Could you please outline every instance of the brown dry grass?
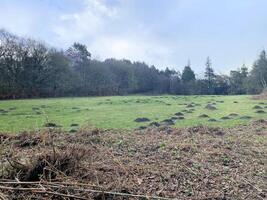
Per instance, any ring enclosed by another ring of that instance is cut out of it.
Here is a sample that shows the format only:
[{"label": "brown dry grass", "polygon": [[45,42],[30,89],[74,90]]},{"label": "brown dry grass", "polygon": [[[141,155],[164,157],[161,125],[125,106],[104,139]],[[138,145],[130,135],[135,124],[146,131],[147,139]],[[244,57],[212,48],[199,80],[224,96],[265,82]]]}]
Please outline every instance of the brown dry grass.
[{"label": "brown dry grass", "polygon": [[267,89],[264,89],[261,94],[252,96],[252,99],[259,100],[267,100]]},{"label": "brown dry grass", "polygon": [[[229,129],[209,128],[203,126],[180,129],[174,129],[167,127],[152,128],[142,131],[127,132],[110,130],[83,130],[74,134],[68,134],[52,129],[38,133],[33,133],[16,136],[1,136],[1,168],[0,199],[29,199],[33,198],[40,199],[148,199],[155,198],[198,199],[265,199],[267,189],[266,172],[267,138],[267,121],[259,120],[248,125]],[[34,174],[34,179],[29,179],[30,174]]]}]

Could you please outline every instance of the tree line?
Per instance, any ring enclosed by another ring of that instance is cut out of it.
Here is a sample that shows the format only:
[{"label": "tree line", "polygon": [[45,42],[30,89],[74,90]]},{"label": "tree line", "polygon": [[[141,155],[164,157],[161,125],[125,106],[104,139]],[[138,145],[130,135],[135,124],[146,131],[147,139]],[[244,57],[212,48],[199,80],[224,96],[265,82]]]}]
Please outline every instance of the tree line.
[{"label": "tree line", "polygon": [[125,59],[119,60],[112,58],[102,61],[96,60],[91,58],[91,54],[85,45],[79,43],[75,43],[66,50],[59,50],[48,46],[41,42],[27,38],[19,37],[4,30],[0,30],[0,99],[28,98],[45,97],[82,96],[124,95],[141,93],[146,94],[203,95],[253,94],[261,92],[266,86],[267,74],[267,63],[266,52],[262,51],[250,70],[244,65],[239,69],[231,71],[229,75],[216,74],[213,69],[211,59],[208,57],[205,64],[205,74],[203,78],[197,78],[189,63],[184,68],[182,72],[167,68],[164,70],[159,70],[154,65],[150,66],[143,62],[133,62]]}]

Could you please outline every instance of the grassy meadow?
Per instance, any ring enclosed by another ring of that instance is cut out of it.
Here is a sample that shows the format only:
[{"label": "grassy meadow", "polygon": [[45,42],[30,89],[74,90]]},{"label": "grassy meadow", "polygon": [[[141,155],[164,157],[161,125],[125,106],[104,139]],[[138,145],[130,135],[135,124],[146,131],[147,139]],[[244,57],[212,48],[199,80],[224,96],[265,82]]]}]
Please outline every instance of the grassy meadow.
[{"label": "grassy meadow", "polygon": [[[166,120],[172,120],[174,127],[184,127],[200,125],[230,127],[241,124],[245,124],[251,120],[267,118],[267,100],[252,100],[250,96],[167,96],[124,96],[102,97],[63,98],[0,101],[0,132],[12,132],[16,133],[25,130],[29,130],[42,128],[48,123],[53,123],[65,130],[73,132],[78,129],[84,126],[92,126],[107,129],[133,129],[147,126],[153,122],[164,124]],[[136,122],[136,118],[147,118],[142,122]],[[178,113],[176,117],[175,113]]]}]

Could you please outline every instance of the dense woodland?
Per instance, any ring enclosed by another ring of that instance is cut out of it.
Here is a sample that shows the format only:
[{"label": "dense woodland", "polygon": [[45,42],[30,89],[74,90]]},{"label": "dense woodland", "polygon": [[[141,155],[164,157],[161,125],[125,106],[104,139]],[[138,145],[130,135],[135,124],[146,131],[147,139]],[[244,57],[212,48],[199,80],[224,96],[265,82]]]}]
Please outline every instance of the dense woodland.
[{"label": "dense woodland", "polygon": [[267,73],[267,59],[265,51],[262,51],[250,70],[245,66],[232,71],[227,75],[216,74],[213,69],[211,61],[209,57],[203,64],[203,72],[205,69],[205,77],[198,79],[188,63],[181,72],[169,69],[159,70],[154,66],[149,66],[143,62],[132,62],[126,59],[120,60],[111,58],[104,61],[99,61],[91,58],[91,54],[85,45],[79,43],[75,43],[66,50],[59,50],[48,46],[41,42],[26,38],[19,37],[4,30],[0,30],[0,99],[46,97],[73,96],[95,96],[110,95],[145,94],[174,94],[178,95],[209,94],[223,95],[232,94],[253,94],[261,92],[266,87]]}]

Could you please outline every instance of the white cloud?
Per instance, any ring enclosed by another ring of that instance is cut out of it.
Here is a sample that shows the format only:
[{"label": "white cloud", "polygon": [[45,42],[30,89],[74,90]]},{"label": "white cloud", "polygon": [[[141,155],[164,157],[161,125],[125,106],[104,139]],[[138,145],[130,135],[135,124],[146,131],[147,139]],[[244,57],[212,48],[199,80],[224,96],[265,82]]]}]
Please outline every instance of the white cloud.
[{"label": "white cloud", "polygon": [[169,56],[173,54],[173,49],[165,45],[150,39],[145,38],[144,39],[140,33],[140,37],[129,36],[125,37],[120,36],[118,37],[112,37],[104,36],[101,38],[97,38],[92,44],[89,48],[94,50],[94,52],[98,57],[105,58],[114,57],[120,59],[129,59],[133,61],[145,61],[150,65],[154,64],[158,67],[173,66],[170,62]]},{"label": "white cloud", "polygon": [[83,0],[84,8],[80,12],[69,14],[63,14],[59,17],[59,21],[54,26],[53,31],[57,36],[59,40],[63,42],[76,40],[80,40],[84,41],[85,40],[94,39],[99,33],[105,29],[105,26],[108,21],[116,17],[117,12],[116,8],[111,7],[107,7],[102,0]]},{"label": "white cloud", "polygon": [[[62,14],[59,19],[58,23],[54,25],[54,32],[57,37],[57,41],[60,41],[60,46],[64,46],[67,47],[76,41],[81,42],[87,45],[89,50],[95,58],[100,58],[104,59],[112,57],[120,59],[125,58],[134,61],[144,61],[152,65],[153,64],[157,65],[158,67],[173,66],[168,57],[172,52],[172,47],[165,45],[160,41],[154,37],[153,31],[149,29],[149,25],[140,23],[134,24],[130,23],[133,16],[128,16],[125,10],[126,2],[120,2],[112,6],[107,6],[103,0],[84,0],[84,8],[78,12],[69,14]],[[119,26],[118,24],[123,24],[123,26]]]}]

